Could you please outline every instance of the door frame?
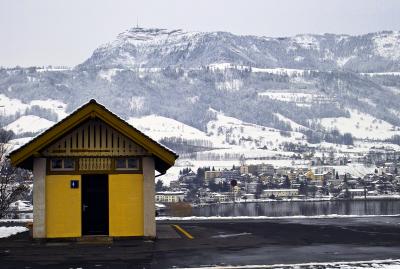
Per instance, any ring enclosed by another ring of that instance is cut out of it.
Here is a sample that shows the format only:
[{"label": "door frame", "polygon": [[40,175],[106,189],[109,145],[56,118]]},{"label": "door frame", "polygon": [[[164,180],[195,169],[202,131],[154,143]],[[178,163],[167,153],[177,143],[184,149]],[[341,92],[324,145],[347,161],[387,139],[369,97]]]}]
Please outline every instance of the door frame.
[{"label": "door frame", "polygon": [[[110,217],[109,198],[109,174],[93,173],[94,174],[90,173],[86,174],[81,174],[81,209],[80,207],[81,213],[81,236],[109,236],[109,221]],[[84,187],[83,181],[87,178],[95,177],[98,176],[104,176],[106,179],[106,188],[105,197],[107,205],[106,206],[107,213],[106,216],[107,216],[106,231],[104,234],[85,234],[84,229],[84,219],[83,202],[84,202],[83,198],[84,194],[84,190],[83,185]]]}]

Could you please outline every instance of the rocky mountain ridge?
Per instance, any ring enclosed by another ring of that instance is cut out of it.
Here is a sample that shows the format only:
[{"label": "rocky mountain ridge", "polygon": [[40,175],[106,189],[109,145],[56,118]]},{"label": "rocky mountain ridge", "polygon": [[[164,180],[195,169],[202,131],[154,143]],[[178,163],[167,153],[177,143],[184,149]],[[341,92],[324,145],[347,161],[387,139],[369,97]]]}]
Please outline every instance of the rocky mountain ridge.
[{"label": "rocky mountain ridge", "polygon": [[186,68],[192,68],[209,65],[215,63],[229,63],[264,68],[274,68],[278,67],[304,69],[331,70],[336,69],[347,70],[355,72],[383,72],[400,70],[400,33],[396,31],[386,31],[355,36],[328,34],[321,35],[309,34],[277,38],[258,36],[243,36],[225,32],[186,32],[182,30],[175,30],[132,28],[120,34],[115,40],[96,49],[91,57],[79,66],[80,69],[99,67],[137,68],[141,67],[152,68],[156,67],[179,66]]}]

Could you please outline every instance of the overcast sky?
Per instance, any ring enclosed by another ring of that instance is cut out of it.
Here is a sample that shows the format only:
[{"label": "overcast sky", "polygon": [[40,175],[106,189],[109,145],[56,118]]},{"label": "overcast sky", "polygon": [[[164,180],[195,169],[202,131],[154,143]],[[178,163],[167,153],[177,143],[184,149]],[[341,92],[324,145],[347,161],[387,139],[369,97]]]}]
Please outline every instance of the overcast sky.
[{"label": "overcast sky", "polygon": [[0,66],[66,65],[73,66],[80,63],[90,56],[93,50],[101,44],[112,41],[118,33],[136,25],[138,19],[140,27],[152,27],[201,31],[227,31],[239,34],[246,34],[270,36],[287,36],[303,33],[335,33],[358,34],[384,30],[400,30],[400,0],[245,0],[240,1],[230,0],[145,0],[141,1],[123,0],[0,0]]}]

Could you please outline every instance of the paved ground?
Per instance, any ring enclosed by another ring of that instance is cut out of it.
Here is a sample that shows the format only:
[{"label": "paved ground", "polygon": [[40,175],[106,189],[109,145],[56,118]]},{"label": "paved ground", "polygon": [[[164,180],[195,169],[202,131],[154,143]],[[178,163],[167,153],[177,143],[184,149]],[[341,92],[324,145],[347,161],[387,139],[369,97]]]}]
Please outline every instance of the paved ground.
[{"label": "paved ground", "polygon": [[169,222],[158,223],[158,233],[160,238],[156,241],[130,240],[95,243],[85,243],[54,242],[43,244],[36,243],[29,240],[26,232],[6,239],[0,239],[0,268],[142,268],[198,267],[208,265],[243,265],[266,264],[285,264],[315,262],[352,261],[379,259],[400,259],[400,217],[375,217],[373,218],[271,220],[253,221],[239,220],[235,221]]}]

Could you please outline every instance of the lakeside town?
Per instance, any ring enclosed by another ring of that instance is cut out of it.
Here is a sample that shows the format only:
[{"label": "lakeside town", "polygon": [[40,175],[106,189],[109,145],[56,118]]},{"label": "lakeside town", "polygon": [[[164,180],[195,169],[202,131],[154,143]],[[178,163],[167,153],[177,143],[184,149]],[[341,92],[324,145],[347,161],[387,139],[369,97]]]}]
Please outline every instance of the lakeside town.
[{"label": "lakeside town", "polygon": [[[234,165],[229,169],[217,169],[212,166],[200,167],[196,169],[186,168],[181,169],[177,179],[170,181],[170,186],[165,186],[160,179],[156,184],[156,202],[162,204],[186,202],[195,206],[219,203],[281,201],[314,201],[337,200],[361,200],[400,199],[400,165],[397,152],[393,151],[375,151],[370,152],[364,156],[364,161],[355,163],[353,159],[343,157],[337,158],[324,156],[310,159],[308,165],[276,166],[267,163],[253,164],[246,164],[243,159],[238,167]],[[364,171],[356,173],[347,172],[349,167]]]}]

